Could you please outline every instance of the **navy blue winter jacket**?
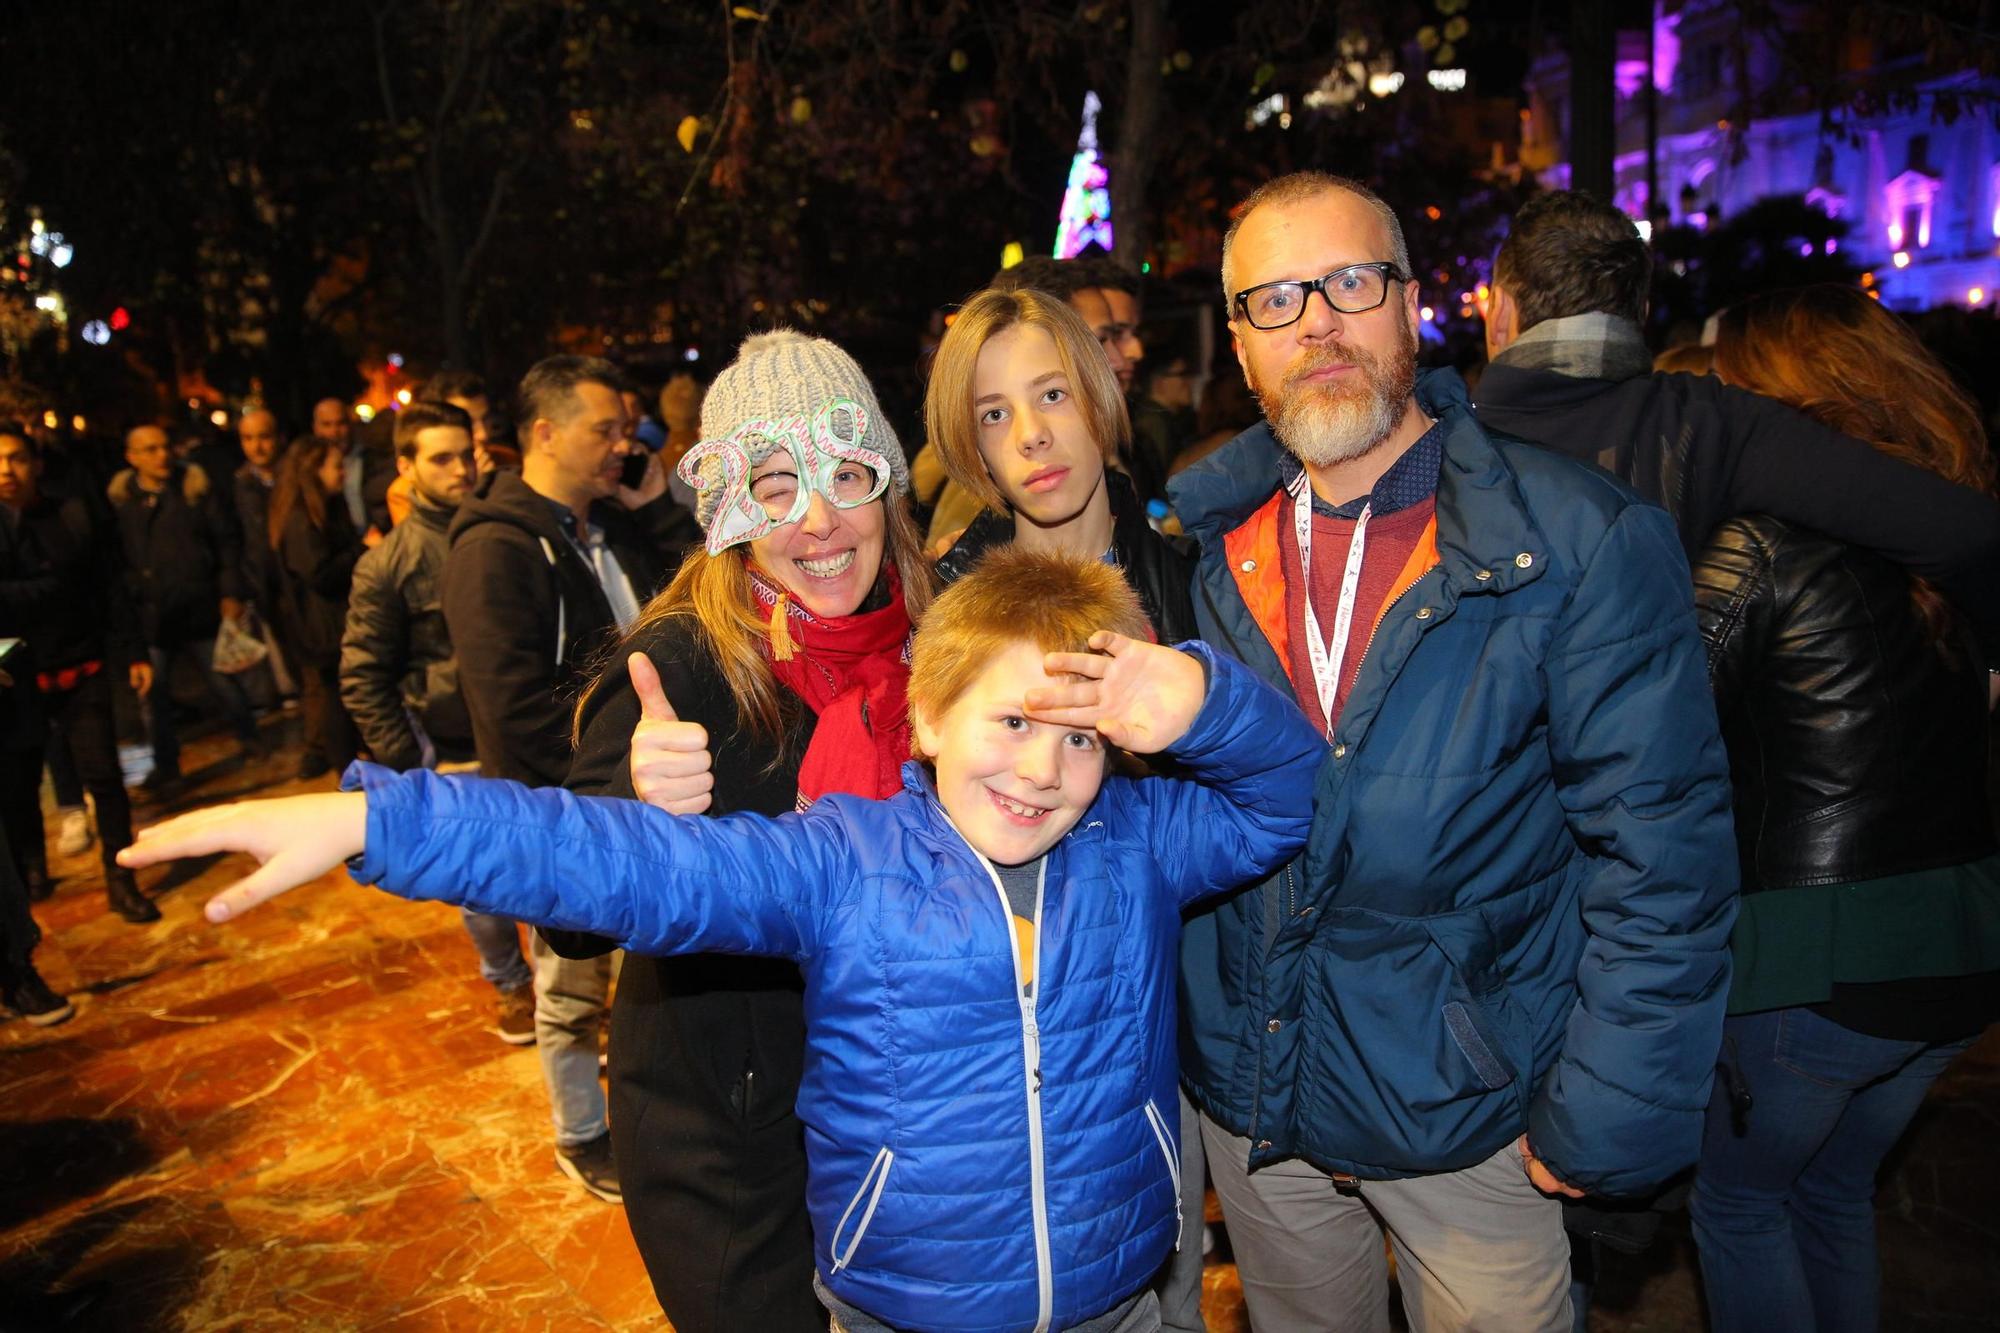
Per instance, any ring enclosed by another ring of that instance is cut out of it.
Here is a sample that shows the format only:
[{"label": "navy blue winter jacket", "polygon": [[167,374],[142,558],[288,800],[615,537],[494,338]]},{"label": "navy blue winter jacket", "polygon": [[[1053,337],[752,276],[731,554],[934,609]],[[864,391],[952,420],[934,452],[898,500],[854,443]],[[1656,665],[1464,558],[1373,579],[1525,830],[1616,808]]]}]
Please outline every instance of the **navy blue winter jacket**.
[{"label": "navy blue winter jacket", "polygon": [[801,815],[677,818],[636,802],[359,766],[353,774],[368,790],[367,848],[355,876],[407,897],[458,902],[539,925],[606,935],[634,953],[733,952],[791,957],[804,966],[808,1044],[797,1110],[807,1129],[808,1193],[820,1277],[838,1297],[896,1327],[978,1333],[1066,1327],[1111,1308],[1152,1278],[1179,1231],[1174,970],[1183,904],[1261,876],[1299,851],[1311,816],[1311,775],[1323,747],[1295,706],[1240,667],[1191,644],[1211,673],[1205,706],[1172,755],[1205,781],[1108,777],[1095,803],[1043,862],[1032,995],[1023,997],[1009,909],[996,876],[948,821],[920,764],[905,766],[905,790],[884,802],[831,795]]},{"label": "navy blue winter jacket", "polygon": [[[1534,1150],[1563,1181],[1597,1193],[1639,1192],[1695,1160],[1720,1035],[1737,880],[1727,771],[1692,609],[1688,568],[1670,518],[1603,472],[1482,430],[1453,372],[1422,375],[1418,400],[1447,429],[1436,499],[1438,563],[1385,612],[1317,775],[1315,824],[1305,854],[1263,885],[1190,918],[1182,947],[1183,1074],[1197,1103],[1225,1128],[1251,1139],[1253,1165],[1292,1155],[1368,1179],[1469,1168],[1528,1131]],[[1269,607],[1278,563],[1229,555],[1228,538],[1270,502],[1279,472],[1279,444],[1261,424],[1173,481],[1174,507],[1203,548],[1193,595],[1203,638],[1284,686],[1287,671],[1249,606]]]}]

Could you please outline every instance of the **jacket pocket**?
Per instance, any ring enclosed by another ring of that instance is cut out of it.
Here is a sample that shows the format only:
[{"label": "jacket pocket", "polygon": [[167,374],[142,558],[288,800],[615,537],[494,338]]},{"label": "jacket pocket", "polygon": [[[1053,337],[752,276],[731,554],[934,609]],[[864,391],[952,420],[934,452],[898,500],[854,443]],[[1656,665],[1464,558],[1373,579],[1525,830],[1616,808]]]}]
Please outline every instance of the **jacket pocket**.
[{"label": "jacket pocket", "polygon": [[1150,1125],[1164,1158],[1175,1201],[1176,1225],[1174,1250],[1178,1253],[1184,1222],[1182,1207],[1182,1186],[1179,1153],[1173,1132],[1168,1129],[1164,1116],[1149,1099],[1144,1108]]},{"label": "jacket pocket", "polygon": [[1512,1087],[1525,1092],[1526,1082],[1523,1073],[1533,1061],[1526,1038],[1525,1021],[1507,992],[1497,961],[1495,940],[1480,914],[1475,910],[1426,919],[1425,926],[1432,942],[1449,966],[1449,984],[1439,1015],[1446,1032],[1482,1086],[1493,1093]]},{"label": "jacket pocket", "polygon": [[[838,1273],[849,1264],[869,1228],[887,1182],[895,1157],[894,1151],[885,1144],[878,1152],[835,1228],[829,1241],[830,1273]],[[842,1236],[852,1218],[855,1229],[842,1248]],[[853,1218],[858,1207],[861,1211],[857,1220]]]}]

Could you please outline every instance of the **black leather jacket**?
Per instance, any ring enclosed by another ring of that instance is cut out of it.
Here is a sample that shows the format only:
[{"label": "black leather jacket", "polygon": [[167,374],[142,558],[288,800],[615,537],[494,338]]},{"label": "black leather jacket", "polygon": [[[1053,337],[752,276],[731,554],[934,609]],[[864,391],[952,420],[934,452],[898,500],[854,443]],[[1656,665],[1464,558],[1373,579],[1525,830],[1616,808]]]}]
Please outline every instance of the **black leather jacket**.
[{"label": "black leather jacket", "polygon": [[1964,634],[1951,661],[1931,642],[1911,600],[1907,573],[1884,559],[1761,515],[1723,523],[1693,569],[1696,605],[1731,766],[1744,892],[1862,880],[1975,860],[1996,850],[1985,798],[1987,675]]},{"label": "black leather jacket", "polygon": [[404,770],[421,765],[421,744],[410,723],[413,715],[438,746],[456,755],[472,749],[471,723],[458,684],[458,669],[442,610],[441,581],[452,513],[414,500],[409,516],[355,565],[341,650],[340,685],[342,701],[377,762]]},{"label": "black leather jacket", "polygon": [[[1105,476],[1114,528],[1112,550],[1162,643],[1170,644],[1198,636],[1191,601],[1193,561],[1184,544],[1152,530],[1132,483],[1124,474],[1107,469]],[[941,582],[948,585],[967,572],[989,549],[1013,541],[1014,517],[987,510],[982,511],[934,566]]]}]

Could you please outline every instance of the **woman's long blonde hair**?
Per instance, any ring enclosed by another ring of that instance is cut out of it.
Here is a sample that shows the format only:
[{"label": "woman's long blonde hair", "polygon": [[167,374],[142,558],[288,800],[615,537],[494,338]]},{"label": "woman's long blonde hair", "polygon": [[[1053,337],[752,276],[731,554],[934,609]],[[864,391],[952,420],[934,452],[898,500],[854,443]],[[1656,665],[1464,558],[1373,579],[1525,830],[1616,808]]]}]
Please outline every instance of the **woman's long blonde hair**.
[{"label": "woman's long blonde hair", "polygon": [[[572,743],[580,743],[584,710],[611,674],[625,672],[624,662],[633,645],[668,620],[681,619],[715,659],[735,701],[739,729],[776,744],[780,761],[788,749],[784,693],[772,671],[768,654],[769,618],[752,591],[747,547],[729,548],[712,557],[699,545],[689,551],[670,583],[648,602],[630,631],[615,646],[578,701],[573,726]],[[931,568],[922,551],[922,541],[903,496],[891,490],[881,497],[885,518],[885,560],[894,563],[901,580],[903,601],[913,626],[918,623],[936,591]]]}]

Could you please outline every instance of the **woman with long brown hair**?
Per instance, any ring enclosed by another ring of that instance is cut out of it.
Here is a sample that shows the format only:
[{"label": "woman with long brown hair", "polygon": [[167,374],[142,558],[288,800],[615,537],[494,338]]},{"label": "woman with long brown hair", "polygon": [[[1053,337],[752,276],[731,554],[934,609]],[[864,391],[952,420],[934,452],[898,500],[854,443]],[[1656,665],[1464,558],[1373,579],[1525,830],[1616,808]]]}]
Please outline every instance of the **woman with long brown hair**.
[{"label": "woman with long brown hair", "polygon": [[[583,793],[647,797],[646,756],[707,771],[708,791],[669,808],[683,812],[784,814],[832,791],[882,798],[899,789],[910,746],[905,696],[910,630],[929,602],[932,583],[904,497],[909,485],[902,449],[859,366],[833,343],[782,330],[752,337],[709,391],[682,475],[701,478],[698,513],[707,538],[652,603],[578,708],[578,747],[569,786]],[[794,1112],[805,1043],[799,968],[787,961],[724,956],[626,958],[613,1008],[610,1071],[611,1132],[627,1216],[664,1311],[680,1333],[799,1333],[826,1328],[826,1313],[813,1294],[813,1246],[806,1208],[803,1130]],[[636,744],[642,722],[689,738],[682,752]]]},{"label": "woman with long brown hair", "polygon": [[358,734],[341,700],[338,680],[339,658],[353,569],[365,548],[340,497],[344,480],[345,449],[336,442],[308,436],[295,443],[281,461],[269,500],[267,539],[275,555],[274,572],[290,643],[297,650],[302,706],[319,718],[324,738],[324,753],[306,755],[299,774],[303,779],[343,770],[358,751]]},{"label": "woman with long brown hair", "polygon": [[[1932,588],[1882,558],[1762,515],[1724,523],[1694,568],[1697,602],[1734,783],[1743,892],[1725,1037],[1690,1209],[1716,1333],[1756,1329],[1872,1329],[1878,1324],[1879,1278],[1873,1215],[1874,1176],[1940,1072],[2000,1014],[2000,863],[1985,794],[1989,676],[1963,622]],[[1992,495],[1995,475],[1976,408],[1900,320],[1855,290],[1824,286],[1758,297],[1724,312],[1714,350],[1714,372],[1729,382],[1773,397],[1886,453]]]}]

